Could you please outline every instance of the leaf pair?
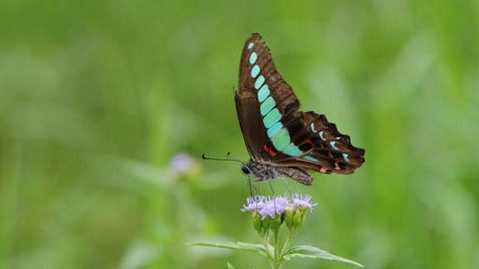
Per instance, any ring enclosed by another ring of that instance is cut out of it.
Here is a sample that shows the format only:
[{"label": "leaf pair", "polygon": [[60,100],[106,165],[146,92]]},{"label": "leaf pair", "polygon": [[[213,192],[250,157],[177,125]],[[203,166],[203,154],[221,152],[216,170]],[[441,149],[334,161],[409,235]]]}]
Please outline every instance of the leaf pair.
[{"label": "leaf pair", "polygon": [[[293,246],[287,249],[281,258],[287,261],[293,258],[306,258],[321,259],[345,263],[351,264],[359,267],[363,267],[363,265],[352,260],[341,257],[333,254],[329,252],[313,246],[307,245],[299,245],[297,246]],[[218,248],[228,249],[233,250],[240,250],[252,252],[256,253],[267,258],[272,259],[274,255],[274,247],[268,244],[266,245],[249,243],[239,242],[227,242],[223,243],[209,242],[200,242],[191,244],[193,246],[211,247]],[[228,263],[228,268],[235,268],[230,264]]]}]

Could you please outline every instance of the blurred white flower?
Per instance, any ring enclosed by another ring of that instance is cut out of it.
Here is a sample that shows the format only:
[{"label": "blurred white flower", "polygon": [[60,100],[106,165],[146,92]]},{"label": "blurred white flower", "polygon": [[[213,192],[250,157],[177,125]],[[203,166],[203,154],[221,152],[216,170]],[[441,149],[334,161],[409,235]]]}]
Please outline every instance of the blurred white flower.
[{"label": "blurred white flower", "polygon": [[169,167],[172,172],[174,176],[190,176],[197,175],[199,171],[199,167],[198,164],[189,154],[185,153],[179,153],[175,155],[174,155],[170,161],[169,166]]}]

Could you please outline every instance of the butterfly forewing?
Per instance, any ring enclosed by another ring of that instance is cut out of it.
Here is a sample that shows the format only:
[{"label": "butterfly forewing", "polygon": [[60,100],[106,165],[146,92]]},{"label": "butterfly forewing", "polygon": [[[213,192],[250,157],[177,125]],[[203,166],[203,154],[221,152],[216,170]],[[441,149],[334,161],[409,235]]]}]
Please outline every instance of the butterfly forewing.
[{"label": "butterfly forewing", "polygon": [[[242,54],[240,66],[240,74],[239,87],[240,91],[251,91],[256,97],[257,93],[263,93],[258,96],[260,103],[266,100],[262,99],[268,96],[267,91],[275,99],[276,105],[283,115],[296,111],[299,107],[299,102],[291,87],[288,84],[282,77],[274,65],[270,51],[262,39],[260,34],[254,33],[245,43]],[[260,91],[262,86],[266,85],[268,90]],[[264,79],[264,83],[260,82]]]},{"label": "butterfly forewing", "polygon": [[246,42],[243,49],[240,65],[239,85],[235,94],[236,106],[241,129],[249,152],[252,158],[260,161],[269,162],[273,165],[302,169],[310,169],[325,173],[351,173],[364,162],[364,151],[351,145],[349,136],[341,134],[333,123],[328,122],[324,115],[319,115],[313,112],[299,112],[299,102],[292,89],[282,77],[274,65],[270,51],[259,34],[255,33]]}]

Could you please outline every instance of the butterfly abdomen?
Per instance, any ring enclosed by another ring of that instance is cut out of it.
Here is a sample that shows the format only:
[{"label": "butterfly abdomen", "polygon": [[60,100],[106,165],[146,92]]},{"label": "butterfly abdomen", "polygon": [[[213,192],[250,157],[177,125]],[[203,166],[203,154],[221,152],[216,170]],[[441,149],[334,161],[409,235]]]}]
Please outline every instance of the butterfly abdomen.
[{"label": "butterfly abdomen", "polygon": [[271,180],[282,176],[294,178],[298,182],[307,185],[311,185],[313,178],[304,170],[300,168],[275,166],[267,163],[258,162],[251,160],[244,164],[250,172],[254,175],[256,181],[262,181]]}]

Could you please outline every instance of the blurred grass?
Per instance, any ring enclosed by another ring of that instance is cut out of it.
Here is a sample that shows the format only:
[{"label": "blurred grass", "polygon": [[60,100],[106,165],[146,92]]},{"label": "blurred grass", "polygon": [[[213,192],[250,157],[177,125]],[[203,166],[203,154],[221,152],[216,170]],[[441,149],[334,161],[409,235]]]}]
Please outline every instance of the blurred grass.
[{"label": "blurred grass", "polygon": [[[181,2],[151,1],[20,1],[4,0],[0,5],[0,266],[7,268],[225,268],[228,260],[238,268],[259,267],[262,262],[251,256],[186,248],[185,242],[204,237],[225,237],[246,241],[256,240],[247,217],[238,211],[247,193],[245,180],[235,165],[200,162],[198,157],[204,152],[220,155],[230,151],[243,159],[247,158],[237,121],[232,95],[236,84],[241,46],[251,32],[261,32],[272,50],[277,66],[300,98],[303,109],[324,113],[367,152],[365,165],[350,177],[316,174],[314,187],[306,188],[290,183],[290,187],[313,194],[320,206],[308,221],[299,238],[359,261],[370,268],[478,268],[479,154],[475,139],[479,133],[479,5],[477,1],[306,1],[300,4],[276,1],[185,1]],[[175,176],[168,161],[178,152],[187,152],[197,160],[197,167],[185,175]],[[290,263],[290,268],[318,268],[316,262]],[[345,266],[327,263],[324,267],[341,269]]]}]

